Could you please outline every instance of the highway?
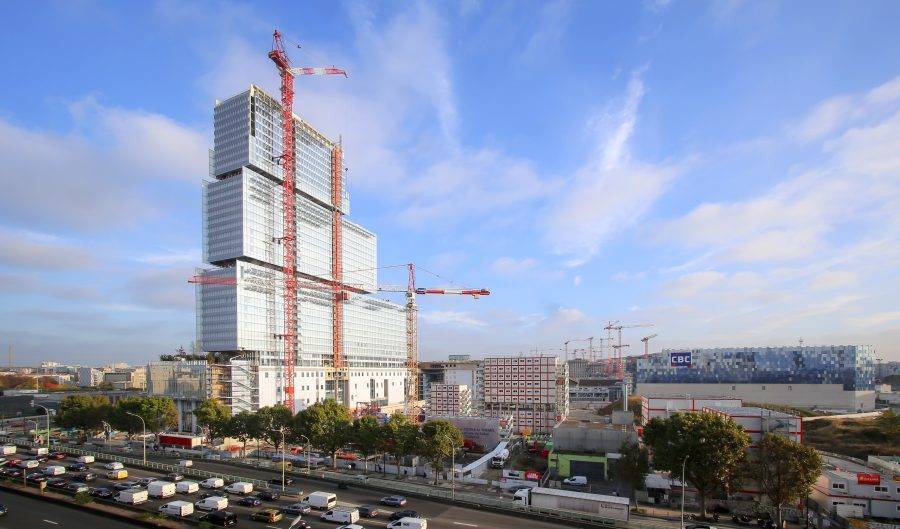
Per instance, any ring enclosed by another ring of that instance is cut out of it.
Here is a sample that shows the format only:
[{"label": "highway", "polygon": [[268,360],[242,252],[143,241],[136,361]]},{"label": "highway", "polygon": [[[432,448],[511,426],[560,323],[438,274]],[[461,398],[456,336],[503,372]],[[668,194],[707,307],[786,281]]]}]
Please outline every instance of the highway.
[{"label": "highway", "polygon": [[40,500],[12,493],[2,492],[0,496],[0,502],[8,508],[8,514],[0,518],[0,529],[81,529],[92,528],[115,529],[134,529],[135,525],[106,517]]}]

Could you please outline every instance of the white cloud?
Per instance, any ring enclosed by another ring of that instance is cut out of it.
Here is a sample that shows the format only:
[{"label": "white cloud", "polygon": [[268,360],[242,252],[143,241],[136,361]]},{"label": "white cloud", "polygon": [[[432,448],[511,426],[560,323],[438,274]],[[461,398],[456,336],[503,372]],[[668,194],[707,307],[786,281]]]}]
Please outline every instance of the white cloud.
[{"label": "white cloud", "polygon": [[895,324],[900,322],[900,311],[887,311],[869,314],[864,316],[848,318],[848,322],[853,325],[864,327],[880,326],[886,324]]},{"label": "white cloud", "polygon": [[84,268],[92,264],[94,260],[91,254],[86,250],[52,235],[43,234],[32,232],[7,230],[0,228],[0,265],[33,269],[45,269],[58,270]]},{"label": "white cloud", "polygon": [[524,60],[534,60],[541,57],[545,57],[553,51],[566,34],[566,29],[572,5],[571,0],[553,0],[543,4],[538,14],[537,21],[537,28],[525,46],[521,56]]},{"label": "white cloud", "polygon": [[889,81],[876,87],[864,94],[840,95],[831,98],[817,105],[809,114],[789,128],[789,135],[802,141],[810,141],[823,138],[890,106],[900,101],[900,77],[895,77]]},{"label": "white cloud", "polygon": [[809,287],[814,290],[829,290],[837,288],[841,288],[854,285],[858,282],[858,273],[846,270],[831,270],[822,273],[814,277],[809,283]]},{"label": "white cloud", "polygon": [[181,264],[185,263],[194,264],[199,264],[202,260],[202,251],[198,248],[192,248],[180,250],[166,250],[158,253],[148,254],[138,258],[139,262],[156,266],[170,266],[176,264]]},{"label": "white cloud", "polygon": [[575,275],[573,278],[573,285],[576,286],[580,286],[582,282],[582,276],[578,275]]},{"label": "white cloud", "polygon": [[669,296],[681,298],[689,298],[720,284],[725,280],[726,274],[715,271],[703,271],[684,275],[666,285],[666,292]]},{"label": "white cloud", "polygon": [[419,312],[419,317],[427,323],[433,325],[442,325],[472,327],[486,327],[486,323],[475,318],[467,312],[446,310],[441,311],[435,311]]},{"label": "white cloud", "polygon": [[533,258],[527,258],[517,259],[510,257],[499,257],[492,262],[491,266],[491,270],[498,274],[507,275],[516,275],[534,269],[539,262]]}]

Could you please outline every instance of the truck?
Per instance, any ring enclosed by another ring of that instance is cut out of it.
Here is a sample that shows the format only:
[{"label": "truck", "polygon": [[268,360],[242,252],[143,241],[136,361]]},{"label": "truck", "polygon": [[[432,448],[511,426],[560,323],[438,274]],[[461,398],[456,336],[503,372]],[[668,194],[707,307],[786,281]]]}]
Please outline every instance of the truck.
[{"label": "truck", "polygon": [[28,451],[32,454],[36,456],[44,456],[49,454],[49,449],[46,447],[33,447]]},{"label": "truck", "polygon": [[202,445],[204,437],[192,434],[164,433],[158,435],[157,442],[161,447],[172,447],[186,449],[192,449]]},{"label": "truck", "polygon": [[7,455],[11,455],[16,453],[17,447],[14,445],[3,445],[0,449],[0,455],[7,456]]},{"label": "truck", "polygon": [[224,485],[224,480],[221,478],[209,478],[200,482],[200,486],[203,488],[214,489],[222,488]]},{"label": "truck", "polygon": [[192,503],[184,501],[172,501],[159,507],[158,511],[163,514],[180,517],[187,517],[194,513],[194,506]]},{"label": "truck", "polygon": [[197,501],[194,505],[198,510],[213,511],[225,510],[228,506],[228,500],[226,497],[218,496],[211,496]]},{"label": "truck", "polygon": [[82,455],[77,458],[77,462],[85,464],[90,464],[95,462],[95,457],[92,455]]},{"label": "truck", "polygon": [[515,503],[521,506],[573,511],[597,515],[604,518],[622,521],[629,521],[629,502],[627,498],[558,489],[535,487],[536,488],[518,490],[514,493]]},{"label": "truck", "polygon": [[148,501],[148,490],[136,489],[121,490],[114,498],[116,502],[137,505]]},{"label": "truck", "polygon": [[147,486],[147,490],[150,497],[157,498],[166,498],[175,495],[176,491],[176,487],[175,483],[163,481],[152,481]]},{"label": "truck", "polygon": [[52,465],[44,468],[43,471],[44,475],[51,476],[58,476],[62,475],[66,473],[65,467],[57,465]]},{"label": "truck", "polygon": [[192,481],[184,480],[186,481],[181,481],[176,484],[176,492],[183,494],[189,494],[197,492],[199,489],[199,483]]},{"label": "truck", "polygon": [[236,482],[229,485],[224,489],[231,494],[236,494],[245,495],[251,493],[253,490],[253,484],[248,482]]},{"label": "truck", "polygon": [[354,508],[334,508],[336,509],[331,509],[323,513],[320,518],[321,520],[326,521],[335,522],[343,524],[353,524],[359,520],[359,510]]},{"label": "truck", "polygon": [[315,509],[322,510],[330,509],[335,506],[337,502],[337,498],[335,494],[321,491],[316,491],[311,493],[307,496],[301,499],[301,503]]}]

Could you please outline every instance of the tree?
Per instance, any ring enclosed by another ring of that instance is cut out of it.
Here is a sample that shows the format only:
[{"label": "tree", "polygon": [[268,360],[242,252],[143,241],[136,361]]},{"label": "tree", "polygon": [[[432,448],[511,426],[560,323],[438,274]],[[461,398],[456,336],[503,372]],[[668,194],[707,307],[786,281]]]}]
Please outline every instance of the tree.
[{"label": "tree", "polygon": [[232,416],[228,421],[226,430],[228,435],[236,438],[242,442],[242,456],[246,450],[246,444],[248,440],[256,438],[260,435],[258,427],[258,421],[255,414],[246,411],[242,411]]},{"label": "tree", "polygon": [[396,459],[398,476],[400,476],[400,467],[402,463],[402,459],[416,451],[420,438],[420,431],[417,425],[413,423],[404,415],[398,411],[391,415],[386,425],[386,429],[388,440],[386,444],[387,451]]},{"label": "tree", "polygon": [[367,465],[369,456],[378,454],[383,450],[385,443],[386,428],[379,424],[376,418],[371,416],[365,416],[354,421],[351,435],[352,441],[357,451],[363,455],[364,459],[364,469],[367,474],[368,471]]},{"label": "tree", "polygon": [[900,415],[889,409],[882,412],[875,420],[875,426],[884,433],[895,446],[900,445]]},{"label": "tree", "polygon": [[459,429],[447,420],[435,420],[424,423],[421,429],[421,442],[419,446],[419,453],[429,461],[435,473],[435,483],[437,479],[437,474],[444,469],[444,461],[463,445],[463,436]]},{"label": "tree", "polygon": [[677,413],[668,418],[654,418],[647,423],[644,430],[644,441],[652,453],[654,465],[657,469],[667,471],[680,478],[684,463],[686,481],[697,489],[701,516],[706,517],[706,501],[711,494],[721,491],[730,493],[737,485],[746,462],[749,438],[740,426],[730,418],[713,413]]},{"label": "tree", "polygon": [[822,462],[818,452],[814,449],[779,435],[767,434],[758,445],[753,462],[748,470],[748,474],[757,481],[762,491],[777,510],[778,526],[782,526],[782,507],[807,496],[820,474]]},{"label": "tree", "polygon": [[139,418],[127,414],[131,413],[139,416],[144,419],[147,431],[157,434],[163,430],[177,426],[178,422],[178,415],[176,406],[171,398],[159,396],[145,396],[143,397],[129,397],[119,400],[113,408],[110,414],[110,424],[117,429],[126,431],[131,435],[142,431],[142,424]]},{"label": "tree", "polygon": [[614,476],[628,485],[630,490],[629,497],[634,500],[636,490],[644,490],[646,477],[650,470],[649,455],[647,448],[637,442],[627,440],[621,444],[619,451],[622,456],[612,464],[612,471]]},{"label": "tree", "polygon": [[231,417],[231,409],[216,398],[211,398],[204,401],[193,412],[197,420],[197,424],[208,429],[208,439],[211,445],[213,439],[226,436],[228,433],[229,422]]},{"label": "tree", "polygon": [[63,428],[71,428],[80,429],[83,433],[83,438],[86,439],[91,433],[101,429],[104,420],[107,420],[111,410],[109,400],[106,396],[72,395],[65,398],[60,402],[55,421],[57,425]]},{"label": "tree", "polygon": [[279,404],[274,406],[260,408],[256,414],[256,431],[259,437],[273,445],[277,452],[280,447],[283,439],[287,440],[290,436],[291,429],[293,425],[293,416],[289,408],[283,405]]},{"label": "tree", "polygon": [[308,437],[312,445],[331,454],[333,468],[337,468],[337,452],[351,440],[351,429],[352,425],[350,412],[347,407],[331,399],[316,403],[299,412],[295,419],[295,431]]}]

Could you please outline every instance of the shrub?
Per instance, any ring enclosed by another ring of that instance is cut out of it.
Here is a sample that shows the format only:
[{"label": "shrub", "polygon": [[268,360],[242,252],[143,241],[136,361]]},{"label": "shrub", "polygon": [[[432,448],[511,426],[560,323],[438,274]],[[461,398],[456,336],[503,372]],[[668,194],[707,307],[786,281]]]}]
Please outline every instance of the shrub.
[{"label": "shrub", "polygon": [[94,498],[90,494],[86,492],[80,492],[75,495],[74,500],[76,504],[81,505],[86,505],[93,502]]}]

